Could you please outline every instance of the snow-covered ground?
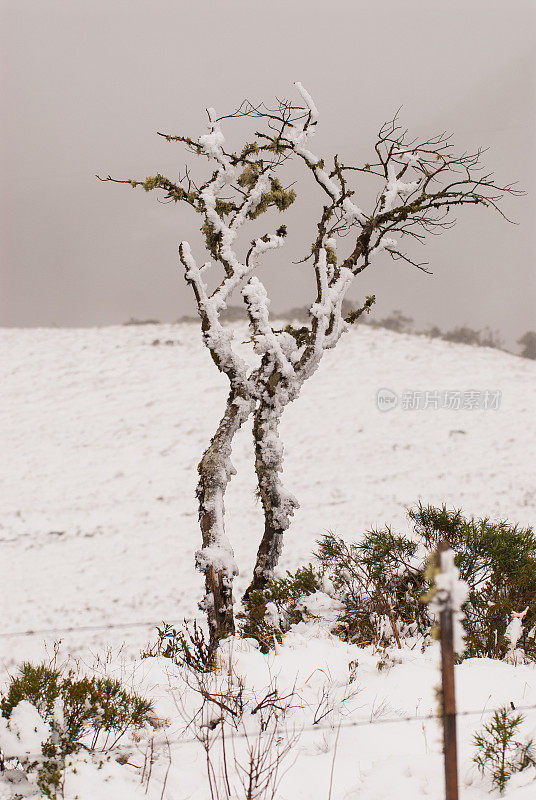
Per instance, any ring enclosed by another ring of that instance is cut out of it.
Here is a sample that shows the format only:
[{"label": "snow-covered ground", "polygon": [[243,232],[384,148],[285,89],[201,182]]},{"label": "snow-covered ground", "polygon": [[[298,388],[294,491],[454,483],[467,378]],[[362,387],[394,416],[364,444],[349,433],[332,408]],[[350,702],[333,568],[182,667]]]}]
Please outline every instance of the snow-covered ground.
[{"label": "snow-covered ground", "polygon": [[[38,659],[61,638],[61,651],[82,657],[89,664],[109,646],[125,660],[125,670],[152,636],[152,625],[61,633],[60,629],[178,620],[196,615],[202,577],[193,570],[193,554],[199,543],[195,497],[196,465],[218,421],[228,389],[204,350],[196,324],[73,329],[0,330],[2,382],[0,421],[2,432],[0,547],[1,608],[0,659],[5,672],[23,658]],[[419,501],[460,507],[467,513],[533,524],[536,517],[536,488],[534,482],[536,363],[499,352],[360,326],[346,335],[287,410],[280,430],[286,448],[285,483],[302,504],[287,536],[282,567],[308,561],[316,539],[328,529],[350,540],[384,521],[405,527],[405,507]],[[378,655],[349,647],[309,628],[291,635],[271,666],[290,686],[295,680],[320,692],[322,681],[336,694],[347,684],[348,662],[358,657],[357,696],[348,720],[426,714],[434,710],[433,686],[437,683],[436,653],[404,653],[402,662],[378,673]],[[442,797],[441,769],[435,722],[340,729],[332,798]],[[255,489],[249,430],[238,435],[233,458],[237,471],[226,500],[228,530],[241,570],[238,593],[247,583],[262,525]],[[520,705],[536,703],[536,669],[472,659],[458,668],[460,708],[492,707],[511,700]],[[327,799],[337,726],[314,734],[304,731],[297,746],[298,761],[282,782],[281,797]],[[207,797],[199,744],[171,764],[167,798]],[[402,408],[418,392],[500,392],[500,408],[443,410],[429,393],[427,409]],[[135,667],[136,679],[161,688],[160,713],[172,717],[173,676],[162,660],[148,659]],[[489,787],[472,771],[469,740],[480,718],[461,720],[463,797],[484,798]],[[101,780],[91,797],[123,797],[143,795],[134,772],[114,764],[106,795]],[[264,656],[237,651],[237,668],[261,682]],[[381,388],[397,393],[398,405],[387,412],[377,409],[376,394]],[[522,788],[527,772],[508,798],[533,798],[536,783]],[[161,797],[164,767],[159,766],[148,796]],[[10,637],[7,633],[51,628],[50,634]],[[311,723],[303,716],[295,721],[298,728]],[[535,713],[527,718],[536,732]]]}]

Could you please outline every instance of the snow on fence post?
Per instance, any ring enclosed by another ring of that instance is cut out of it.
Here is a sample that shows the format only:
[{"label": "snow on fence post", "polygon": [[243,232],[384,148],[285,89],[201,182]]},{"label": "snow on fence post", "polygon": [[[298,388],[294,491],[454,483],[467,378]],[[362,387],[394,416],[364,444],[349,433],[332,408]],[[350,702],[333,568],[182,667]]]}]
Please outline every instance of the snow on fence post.
[{"label": "snow on fence post", "polygon": [[454,563],[454,554],[448,542],[444,540],[438,544],[436,559],[435,588],[430,604],[431,609],[436,615],[439,621],[439,634],[441,650],[441,700],[444,748],[445,784],[445,800],[459,800],[458,788],[455,683],[454,672],[455,652],[463,652],[463,629],[461,625],[461,606],[467,597],[467,584],[459,579],[459,572]]}]

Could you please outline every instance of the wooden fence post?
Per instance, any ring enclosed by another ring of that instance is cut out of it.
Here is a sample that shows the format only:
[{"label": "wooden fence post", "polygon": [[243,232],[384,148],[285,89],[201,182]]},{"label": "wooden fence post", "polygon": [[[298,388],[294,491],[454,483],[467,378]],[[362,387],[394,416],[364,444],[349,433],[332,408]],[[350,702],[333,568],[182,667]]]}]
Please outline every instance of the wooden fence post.
[{"label": "wooden fence post", "polygon": [[[455,684],[454,671],[454,648],[453,613],[450,594],[444,600],[443,607],[439,615],[440,629],[442,692],[442,712],[444,751],[445,783],[446,800],[459,800],[458,790],[457,749]],[[441,542],[438,548],[439,567],[442,571],[442,553],[449,549],[448,542]]]}]

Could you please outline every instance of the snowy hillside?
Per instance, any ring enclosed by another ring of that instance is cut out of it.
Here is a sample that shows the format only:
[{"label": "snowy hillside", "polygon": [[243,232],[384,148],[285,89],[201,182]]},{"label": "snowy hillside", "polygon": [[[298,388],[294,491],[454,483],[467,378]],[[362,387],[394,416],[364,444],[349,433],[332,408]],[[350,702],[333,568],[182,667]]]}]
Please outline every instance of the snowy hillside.
[{"label": "snowy hillside", "polygon": [[[5,631],[181,619],[195,615],[202,579],[192,568],[193,554],[199,543],[195,497],[196,465],[218,421],[227,388],[202,345],[196,324],[72,329],[2,329],[2,514],[0,520],[2,607]],[[308,559],[316,539],[328,529],[350,539],[383,522],[404,525],[404,507],[419,500],[460,506],[469,514],[494,516],[532,525],[536,517],[536,490],[534,483],[536,364],[501,352],[362,327],[347,334],[304,388],[301,398],[285,412],[281,431],[286,448],[285,484],[302,503],[286,540],[283,567]],[[231,484],[227,501],[228,530],[242,571],[237,589],[245,588],[263,521],[256,500],[249,430],[240,432],[233,457],[238,473]],[[500,409],[441,409],[408,409],[400,408],[404,391],[501,391]],[[125,640],[133,654],[147,641],[151,627],[114,632],[87,632],[63,635],[64,644],[75,651]],[[42,641],[53,636],[0,640],[3,664],[42,651]],[[377,410],[376,392],[383,387],[398,393],[399,406],[387,412]]]},{"label": "snowy hillside", "polygon": [[[39,661],[59,647],[59,660],[78,656],[77,669],[115,676],[153,700],[159,728],[146,727],[110,755],[80,751],[66,772],[66,800],[205,799],[210,796],[197,716],[199,696],[189,677],[165,658],[138,658],[140,651],[154,635],[154,623],[196,616],[202,578],[193,570],[193,554],[199,543],[195,498],[196,464],[218,421],[227,386],[204,352],[196,324],[115,327],[87,330],[2,330],[2,507],[0,541],[3,627],[0,633],[0,658],[5,677],[22,658]],[[328,529],[352,540],[369,528],[388,521],[405,530],[405,506],[422,501],[461,507],[467,513],[532,524],[536,516],[534,474],[536,364],[501,352],[362,327],[347,334],[306,385],[301,398],[287,410],[281,430],[287,453],[284,480],[302,503],[286,541],[283,567],[307,561],[318,537]],[[252,709],[275,687],[290,705],[276,725],[277,746],[293,745],[283,764],[279,797],[297,800],[377,800],[443,797],[441,747],[436,720],[437,644],[422,650],[418,639],[390,652],[342,643],[318,623],[299,623],[273,652],[263,657],[252,640],[235,640],[206,687],[229,681]],[[490,776],[480,776],[473,762],[473,735],[491,716],[482,710],[512,703],[528,712],[522,732],[536,737],[536,677],[534,665],[472,658],[456,667],[459,717],[460,787],[465,800],[484,800],[491,789]],[[237,472],[227,498],[228,529],[242,571],[237,590],[246,586],[263,520],[256,502],[249,430],[240,434],[233,457]],[[254,710],[230,728],[232,797],[241,797],[239,762],[247,763],[247,746],[259,723]],[[511,778],[506,798],[525,800],[534,796],[535,769],[530,768]],[[18,772],[0,775],[0,798],[35,796]],[[492,408],[442,408],[446,392],[467,405],[484,398]],[[377,390],[388,400],[396,395],[396,406],[387,411],[377,409]],[[216,744],[212,754],[216,771],[223,763]],[[32,629],[36,635],[8,635]]]}]

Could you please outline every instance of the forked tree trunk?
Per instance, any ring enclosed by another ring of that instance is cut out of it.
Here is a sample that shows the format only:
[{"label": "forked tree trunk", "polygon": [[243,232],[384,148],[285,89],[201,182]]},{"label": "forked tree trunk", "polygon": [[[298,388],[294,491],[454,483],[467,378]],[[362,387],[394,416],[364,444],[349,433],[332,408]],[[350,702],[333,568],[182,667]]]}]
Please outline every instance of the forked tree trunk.
[{"label": "forked tree trunk", "polygon": [[284,407],[283,403],[277,403],[273,397],[261,401],[255,413],[253,431],[255,446],[255,465],[259,493],[264,513],[264,533],[257,554],[252,581],[243,597],[247,598],[252,591],[264,588],[273,575],[281,554],[284,533],[288,529],[292,515],[299,504],[295,497],[285,490],[279,478],[283,468],[283,446],[278,435],[279,424]]},{"label": "forked tree trunk", "polygon": [[196,553],[197,568],[205,573],[206,594],[200,605],[207,614],[209,627],[211,649],[215,651],[221,639],[235,633],[232,590],[233,580],[238,573],[233,551],[225,533],[224,518],[224,495],[228,484],[235,471],[231,461],[232,439],[252,410],[253,404],[232,391],[227,402],[225,413],[198,466],[199,478],[197,493],[199,505],[199,517],[203,548]]}]

